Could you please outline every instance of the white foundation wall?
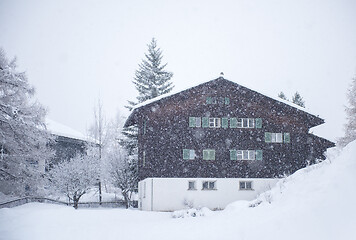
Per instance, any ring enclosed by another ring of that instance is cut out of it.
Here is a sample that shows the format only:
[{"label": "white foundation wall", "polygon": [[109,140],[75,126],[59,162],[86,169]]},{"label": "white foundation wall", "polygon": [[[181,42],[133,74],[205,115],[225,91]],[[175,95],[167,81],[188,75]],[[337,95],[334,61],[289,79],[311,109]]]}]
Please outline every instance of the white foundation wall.
[{"label": "white foundation wall", "polygon": [[[228,204],[237,200],[252,200],[258,196],[261,193],[273,187],[279,179],[244,178],[147,178],[139,182],[139,209],[149,211],[172,211],[187,208],[187,203],[191,207],[207,207],[211,209],[224,209]],[[215,181],[215,190],[202,190],[203,181]],[[240,190],[240,181],[252,181],[252,190]],[[188,190],[189,181],[195,181],[196,190]]]}]

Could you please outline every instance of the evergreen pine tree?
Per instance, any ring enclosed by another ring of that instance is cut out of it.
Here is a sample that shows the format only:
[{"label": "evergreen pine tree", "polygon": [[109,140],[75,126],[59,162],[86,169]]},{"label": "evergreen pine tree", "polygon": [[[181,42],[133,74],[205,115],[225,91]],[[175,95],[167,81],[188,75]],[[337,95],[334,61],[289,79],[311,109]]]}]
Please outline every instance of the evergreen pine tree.
[{"label": "evergreen pine tree", "polygon": [[351,84],[350,88],[349,88],[347,96],[349,104],[349,107],[346,107],[345,112],[346,110],[347,118],[348,122],[345,125],[345,136],[339,139],[338,144],[339,145],[343,147],[347,145],[349,143],[355,140],[356,140],[356,77],[354,77]]},{"label": "evergreen pine tree", "polygon": [[297,105],[302,106],[300,107],[305,107],[305,102],[301,96],[297,91],[292,98],[292,102]]},{"label": "evergreen pine tree", "polygon": [[[162,58],[162,51],[157,46],[157,41],[153,38],[148,47],[148,53],[145,54],[145,57],[139,65],[139,69],[135,73],[135,77],[133,81],[137,90],[139,94],[136,98],[138,104],[145,101],[170,92],[174,87],[171,81],[170,81],[173,75],[173,73],[164,70],[167,64],[161,64]],[[130,105],[126,107],[131,110],[136,103],[132,101],[128,101]]]},{"label": "evergreen pine tree", "polygon": [[278,95],[279,98],[283,99],[288,101],[288,100],[285,94],[283,94],[285,93],[281,91]]},{"label": "evergreen pine tree", "polygon": [[[171,80],[173,73],[165,70],[167,64],[162,64],[162,53],[161,49],[157,47],[157,41],[153,38],[148,46],[148,53],[145,54],[145,59],[143,59],[135,73],[135,77],[133,82],[138,92],[138,96],[136,98],[136,102],[128,100],[129,106],[125,106],[131,111],[137,103],[141,103],[145,101],[170,92],[174,86]],[[137,176],[137,145],[138,131],[137,126],[129,126],[131,127],[123,128],[122,132],[123,136],[119,141],[120,145],[126,149],[128,156],[127,160],[132,173]],[[137,186],[137,177],[135,183]]]}]

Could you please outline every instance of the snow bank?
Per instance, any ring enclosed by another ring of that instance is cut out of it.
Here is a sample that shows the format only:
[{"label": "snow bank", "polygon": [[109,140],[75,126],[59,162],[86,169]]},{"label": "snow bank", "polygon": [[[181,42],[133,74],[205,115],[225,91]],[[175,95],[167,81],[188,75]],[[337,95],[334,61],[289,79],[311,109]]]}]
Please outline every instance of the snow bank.
[{"label": "snow bank", "polygon": [[253,227],[247,226],[243,223],[241,228],[252,231],[245,235],[250,237],[245,239],[256,239],[260,238],[267,239],[280,239],[274,235],[280,236],[284,235],[291,239],[356,239],[356,222],[355,218],[356,214],[356,204],[353,202],[356,197],[356,140],[347,146],[338,154],[336,148],[328,153],[327,160],[319,164],[307,167],[284,179],[280,180],[274,188],[262,194],[254,201],[247,203],[236,202],[229,205],[224,211],[224,215],[235,218],[238,216],[244,216],[245,220],[249,220],[253,221],[253,225],[259,226],[263,234],[258,231],[253,231]]}]

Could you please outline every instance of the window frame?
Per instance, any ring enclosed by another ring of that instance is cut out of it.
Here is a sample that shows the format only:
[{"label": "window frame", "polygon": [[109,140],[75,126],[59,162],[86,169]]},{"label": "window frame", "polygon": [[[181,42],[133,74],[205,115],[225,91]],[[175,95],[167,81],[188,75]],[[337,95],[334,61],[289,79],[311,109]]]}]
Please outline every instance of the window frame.
[{"label": "window frame", "polygon": [[196,156],[195,150],[193,149],[183,149],[183,160],[195,160]]},{"label": "window frame", "polygon": [[[188,189],[186,189],[190,191],[197,190],[196,185],[196,181],[190,180],[188,182]],[[191,182],[193,186],[191,188]]]},{"label": "window frame", "polygon": [[268,143],[285,143],[286,134],[281,132],[275,133],[269,132],[265,132],[265,142]]},{"label": "window frame", "polygon": [[[230,160],[234,161],[245,160],[251,161],[258,160],[262,160],[262,150],[244,150],[234,149],[230,149]],[[257,157],[258,155],[258,159]]]},{"label": "window frame", "polygon": [[[202,189],[200,189],[205,191],[206,190],[210,191],[213,190],[217,190],[216,183],[217,181],[215,180],[211,181],[207,180],[209,181],[202,181]],[[207,184],[206,186],[205,188],[205,184]],[[214,187],[211,187],[212,186]]]},{"label": "window frame", "polygon": [[[254,190],[253,185],[253,181],[239,181],[239,190],[242,191],[252,191]],[[248,186],[249,184],[249,188]]]},{"label": "window frame", "polygon": [[203,149],[203,160],[212,160],[212,161],[216,160],[215,151],[215,149]]},{"label": "window frame", "polygon": [[220,128],[221,126],[221,118],[216,118],[214,117],[210,118],[209,116],[209,128]]}]

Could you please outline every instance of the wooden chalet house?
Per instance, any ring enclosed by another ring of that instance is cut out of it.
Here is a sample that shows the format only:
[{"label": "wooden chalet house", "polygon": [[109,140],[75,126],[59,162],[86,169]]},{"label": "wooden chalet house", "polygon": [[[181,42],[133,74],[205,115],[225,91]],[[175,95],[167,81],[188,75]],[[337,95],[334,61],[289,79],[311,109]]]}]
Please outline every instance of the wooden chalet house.
[{"label": "wooden chalet house", "polygon": [[212,209],[223,208],[230,202],[238,200],[250,200],[254,198],[260,193],[276,183],[279,177],[292,173],[319,159],[325,159],[323,154],[327,148],[334,146],[332,142],[309,133],[309,129],[323,123],[323,119],[309,113],[303,108],[289,102],[272,98],[220,77],[213,80],[174,94],[163,95],[145,102],[136,106],[127,120],[125,126],[138,126],[138,140],[139,208],[143,210],[160,211],[170,211],[184,208],[187,205],[196,207],[205,206]]}]

